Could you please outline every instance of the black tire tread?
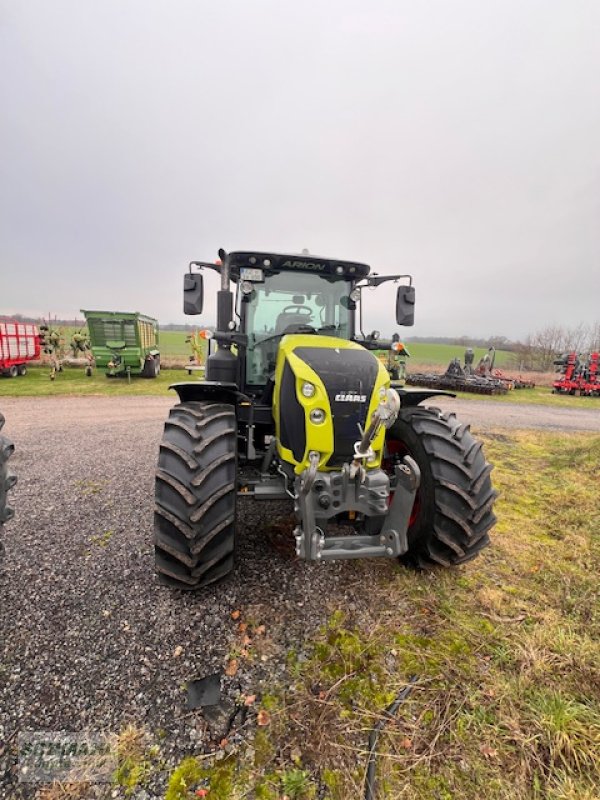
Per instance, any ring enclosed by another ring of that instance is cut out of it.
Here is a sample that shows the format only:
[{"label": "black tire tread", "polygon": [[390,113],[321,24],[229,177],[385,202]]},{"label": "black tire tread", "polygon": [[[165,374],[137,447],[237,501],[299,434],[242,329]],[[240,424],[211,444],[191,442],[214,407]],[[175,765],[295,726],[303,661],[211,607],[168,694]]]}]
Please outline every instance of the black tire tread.
[{"label": "black tire tread", "polygon": [[175,588],[190,590],[201,588],[226,576],[234,567],[237,479],[237,429],[234,405],[216,402],[190,401],[174,406],[165,425],[156,475],[155,533],[154,537],[156,569],[161,582]]},{"label": "black tire tread", "polygon": [[[7,504],[8,499],[7,495],[10,490],[15,484],[17,480],[16,476],[9,470],[8,462],[14,452],[14,444],[6,437],[0,434],[0,531],[4,524],[13,518],[14,514],[13,508]],[[0,412],[0,433],[4,425],[5,421],[4,416]],[[0,538],[0,559],[4,553],[4,544]]]},{"label": "black tire tread", "polygon": [[492,508],[498,493],[492,487],[490,475],[493,468],[485,459],[482,443],[474,438],[470,431],[470,427],[459,422],[454,413],[445,413],[436,408],[419,406],[401,410],[398,420],[390,430],[388,436],[402,441],[421,469],[420,510],[418,517],[408,531],[409,549],[401,560],[420,569],[430,569],[438,565],[449,567],[465,563],[476,557],[489,543],[489,531],[496,521]]}]

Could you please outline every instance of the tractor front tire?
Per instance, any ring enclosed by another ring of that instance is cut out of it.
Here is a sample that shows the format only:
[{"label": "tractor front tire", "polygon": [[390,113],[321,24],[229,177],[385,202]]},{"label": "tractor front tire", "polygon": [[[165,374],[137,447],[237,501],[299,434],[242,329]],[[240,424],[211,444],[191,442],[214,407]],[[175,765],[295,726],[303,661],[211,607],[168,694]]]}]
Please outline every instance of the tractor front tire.
[{"label": "tractor front tire", "polygon": [[408,551],[400,560],[407,564],[422,569],[430,569],[440,565],[446,567],[462,564],[476,557],[483,548],[489,544],[489,531],[496,522],[492,507],[497,495],[492,486],[490,478],[492,467],[485,459],[481,443],[473,437],[468,426],[461,424],[454,413],[443,413],[437,409],[419,406],[401,410],[398,418],[387,434],[388,455],[386,464],[391,473],[394,461],[400,461],[404,455],[410,455],[417,463],[421,472],[421,481],[415,501],[408,531]]},{"label": "tractor front tire", "polygon": [[165,425],[156,475],[154,543],[156,569],[161,582],[175,588],[191,590],[200,588],[224,578],[233,569],[236,535],[237,460],[237,428],[234,405],[210,401],[183,402],[173,408]]}]

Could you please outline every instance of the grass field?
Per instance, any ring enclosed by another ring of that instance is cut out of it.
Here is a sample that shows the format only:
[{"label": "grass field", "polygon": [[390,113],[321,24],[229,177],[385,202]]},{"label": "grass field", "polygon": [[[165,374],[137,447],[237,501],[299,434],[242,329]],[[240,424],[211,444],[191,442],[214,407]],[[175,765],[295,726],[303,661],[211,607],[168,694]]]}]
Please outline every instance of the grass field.
[{"label": "grass field", "polygon": [[[129,384],[125,378],[107,378],[102,370],[95,370],[91,378],[86,377],[83,368],[66,368],[51,382],[49,367],[30,367],[26,376],[15,378],[0,377],[0,397],[7,396],[118,395],[155,395],[168,393],[168,385],[177,381],[194,380],[201,377],[203,373],[193,373],[192,379],[183,368],[173,369],[163,369],[157,379],[132,378]],[[488,396],[464,393],[456,393],[459,397],[472,400],[483,400],[491,402],[537,404],[571,408],[597,408],[600,412],[600,399],[565,395],[553,395],[548,387],[538,387],[534,389],[516,390],[500,396]]]},{"label": "grass field", "polygon": [[[464,359],[464,347],[444,344],[408,343],[407,348],[411,355],[408,361],[420,364],[440,365],[445,368],[454,357],[459,357],[462,363]],[[160,348],[163,356],[173,358],[187,357],[190,353],[189,345],[185,341],[186,333],[177,331],[166,331],[160,333]],[[496,356],[496,366],[503,367],[510,363],[513,354],[507,351],[497,351]],[[485,348],[474,348],[475,358],[475,365],[488,352]]]},{"label": "grass field", "polygon": [[187,359],[191,354],[190,344],[185,341],[189,333],[182,331],[160,331],[160,346],[161,356],[166,359],[172,358],[181,359]]},{"label": "grass field", "polygon": [[505,403],[535,404],[568,408],[582,408],[597,409],[600,413],[600,398],[553,394],[550,388],[546,386],[537,386],[532,389],[513,390],[504,395],[484,395],[462,392],[456,392],[458,398],[469,400],[482,400]]},{"label": "grass field", "polygon": [[369,731],[412,674],[418,676],[415,689],[381,735],[378,748],[379,797],[413,800],[509,800],[597,800],[600,783],[600,591],[597,577],[600,566],[600,516],[597,481],[600,436],[506,433],[485,437],[488,456],[496,463],[495,480],[501,495],[497,508],[499,520],[491,546],[477,561],[461,569],[419,575],[400,567],[378,580],[371,564],[359,563],[354,611],[332,607],[330,620],[313,642],[289,653],[286,685],[274,685],[256,701],[260,726],[248,725],[242,744],[220,761],[186,759],[170,778],[169,800],[191,800],[193,787],[203,780],[213,800],[251,797],[343,800],[362,797]]},{"label": "grass field", "polygon": [[[183,331],[163,331],[160,335],[160,346],[163,365],[174,365],[173,369],[163,370],[158,380],[147,380],[135,377],[129,385],[125,379],[106,379],[102,371],[95,371],[93,378],[86,378],[82,369],[66,368],[52,383],[49,379],[49,367],[30,367],[28,375],[23,378],[11,379],[0,377],[0,396],[47,396],[67,394],[91,395],[95,394],[112,395],[138,394],[143,395],[161,394],[167,391],[168,383],[189,378],[182,366],[189,360],[191,351],[186,339],[187,333]],[[597,399],[553,395],[547,386],[539,386],[534,389],[513,391],[503,396],[485,396],[458,392],[458,396],[468,399],[487,399],[500,402],[512,402],[570,407],[594,407]],[[411,356],[407,365],[409,372],[424,371],[443,372],[453,356],[463,359],[464,348],[451,345],[435,345],[418,343],[408,345]],[[510,369],[512,354],[507,351],[497,351],[496,365]],[[475,349],[475,363],[487,352],[484,348]],[[70,329],[64,329],[65,340],[69,340],[71,333]],[[544,376],[548,384],[553,376]]]},{"label": "grass field", "polygon": [[31,367],[25,376],[14,378],[0,377],[0,396],[38,396],[97,395],[148,395],[167,394],[169,384],[190,379],[185,369],[162,370],[158,378],[152,379],[133,377],[129,383],[126,378],[107,378],[102,370],[94,370],[92,377],[86,377],[83,368],[64,368],[62,372],[56,374],[55,381],[50,381],[50,367]]},{"label": "grass field", "polygon": [[[460,345],[440,344],[410,343],[406,345],[410,354],[408,361],[409,369],[411,363],[418,364],[443,366],[444,370],[453,358],[459,358],[463,364],[465,347]],[[513,354],[508,351],[496,350],[495,367],[506,368],[513,360]],[[475,366],[487,352],[487,348],[473,348]]]},{"label": "grass field", "polygon": [[[460,345],[417,343],[407,343],[407,348],[411,355],[409,361],[416,364],[446,366],[455,357],[460,358],[461,364],[464,359],[464,346]],[[190,345],[186,342],[187,331],[160,331],[160,349],[163,359],[187,360],[191,352]],[[508,351],[500,351],[496,352],[496,366],[504,368],[511,364],[513,359],[513,354]],[[76,328],[64,327],[63,334],[67,346]],[[475,365],[488,351],[484,348],[474,348],[475,358]]]}]

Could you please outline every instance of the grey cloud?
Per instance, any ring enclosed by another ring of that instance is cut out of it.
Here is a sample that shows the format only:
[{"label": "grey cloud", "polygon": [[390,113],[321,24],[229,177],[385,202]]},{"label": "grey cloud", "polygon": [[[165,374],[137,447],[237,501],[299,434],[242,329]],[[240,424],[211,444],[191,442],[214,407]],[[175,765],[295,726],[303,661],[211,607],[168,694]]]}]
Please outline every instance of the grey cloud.
[{"label": "grey cloud", "polygon": [[[73,312],[83,306],[138,308],[165,321],[181,321],[180,275],[191,258],[213,258],[219,246],[314,252],[367,261],[380,271],[413,271],[418,291],[417,334],[503,334],[516,337],[555,321],[568,325],[599,319],[600,105],[600,7],[596,2],[547,0],[428,2],[234,2],[80,2],[16,0],[0,5],[0,93],[4,117],[0,130],[0,310]],[[392,303],[385,291],[370,298],[369,325],[392,328]]]}]

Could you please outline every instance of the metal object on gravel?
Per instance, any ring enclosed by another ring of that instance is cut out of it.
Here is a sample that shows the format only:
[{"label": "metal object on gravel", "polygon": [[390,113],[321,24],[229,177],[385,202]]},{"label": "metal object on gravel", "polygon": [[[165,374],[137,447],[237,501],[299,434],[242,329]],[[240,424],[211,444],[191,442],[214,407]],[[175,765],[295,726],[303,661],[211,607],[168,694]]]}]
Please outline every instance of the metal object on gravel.
[{"label": "metal object on gravel", "polygon": [[187,709],[190,710],[200,707],[214,706],[220,703],[221,695],[221,684],[222,670],[202,678],[189,681],[187,685]]}]

